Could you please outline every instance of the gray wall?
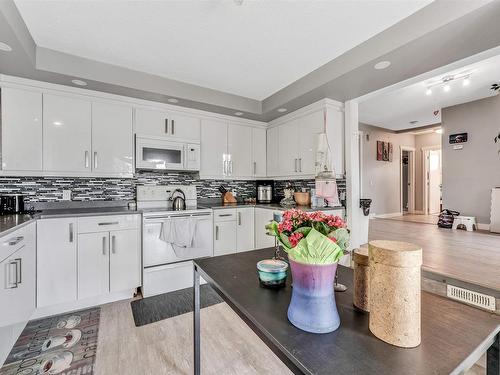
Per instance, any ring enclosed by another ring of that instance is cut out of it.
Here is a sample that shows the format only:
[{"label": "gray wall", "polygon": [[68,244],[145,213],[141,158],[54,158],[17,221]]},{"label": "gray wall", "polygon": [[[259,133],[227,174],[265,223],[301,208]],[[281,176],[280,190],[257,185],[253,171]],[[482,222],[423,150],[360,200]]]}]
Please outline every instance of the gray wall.
[{"label": "gray wall", "polygon": [[[361,173],[363,177],[362,198],[369,198],[373,199],[371,213],[377,215],[400,212],[400,146],[404,146],[415,147],[415,136],[411,134],[398,134],[392,133],[383,129],[360,123],[359,130],[363,132],[362,146],[363,148],[363,169]],[[376,161],[376,147],[377,141],[393,142],[393,162]],[[366,138],[366,134],[369,134],[369,142]]]},{"label": "gray wall", "polygon": [[[476,101],[442,109],[442,125],[444,129],[443,138],[443,207],[460,211],[464,215],[476,216],[479,223],[490,223],[491,189],[496,186],[500,186],[500,155],[498,155],[498,147],[492,139],[500,132],[500,95]],[[448,141],[448,135],[462,132],[467,132],[469,139],[462,150],[454,150]]]}]

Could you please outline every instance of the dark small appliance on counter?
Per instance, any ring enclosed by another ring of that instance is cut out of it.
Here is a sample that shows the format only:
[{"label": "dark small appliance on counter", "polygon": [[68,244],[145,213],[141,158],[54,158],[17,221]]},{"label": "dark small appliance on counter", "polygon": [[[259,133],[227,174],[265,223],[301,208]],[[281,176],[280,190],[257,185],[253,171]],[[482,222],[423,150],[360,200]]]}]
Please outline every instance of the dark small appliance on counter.
[{"label": "dark small appliance on counter", "polygon": [[4,215],[5,214],[18,214],[26,212],[25,207],[25,195],[21,194],[5,194],[0,196],[0,214]]},{"label": "dark small appliance on counter", "polygon": [[257,194],[257,203],[272,203],[274,198],[274,181],[270,180],[258,180],[257,182],[256,180]]}]

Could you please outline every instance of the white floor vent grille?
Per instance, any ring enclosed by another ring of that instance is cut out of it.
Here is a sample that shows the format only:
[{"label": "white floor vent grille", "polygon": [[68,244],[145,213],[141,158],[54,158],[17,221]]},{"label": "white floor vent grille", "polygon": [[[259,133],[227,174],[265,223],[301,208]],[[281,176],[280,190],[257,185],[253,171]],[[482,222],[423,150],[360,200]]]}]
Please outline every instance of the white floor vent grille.
[{"label": "white floor vent grille", "polygon": [[447,287],[447,296],[453,299],[463,302],[492,311],[496,311],[496,305],[494,297],[473,291],[448,284]]}]

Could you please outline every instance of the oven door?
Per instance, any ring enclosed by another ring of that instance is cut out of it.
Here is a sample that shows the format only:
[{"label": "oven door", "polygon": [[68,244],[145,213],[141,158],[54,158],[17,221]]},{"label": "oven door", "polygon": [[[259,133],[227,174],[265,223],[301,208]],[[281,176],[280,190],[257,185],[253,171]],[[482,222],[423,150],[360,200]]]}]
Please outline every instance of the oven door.
[{"label": "oven door", "polygon": [[[202,257],[213,256],[213,217],[211,212],[197,213],[187,215],[172,215],[161,217],[145,217],[143,227],[143,264],[144,268],[188,260]],[[174,248],[175,246],[160,239],[160,235],[163,223],[168,220],[185,220],[190,216],[196,219],[196,227],[192,247],[188,248]]]},{"label": "oven door", "polygon": [[185,153],[186,145],[182,143],[153,138],[137,137],[136,140],[136,168],[141,169],[170,170],[185,170]]}]

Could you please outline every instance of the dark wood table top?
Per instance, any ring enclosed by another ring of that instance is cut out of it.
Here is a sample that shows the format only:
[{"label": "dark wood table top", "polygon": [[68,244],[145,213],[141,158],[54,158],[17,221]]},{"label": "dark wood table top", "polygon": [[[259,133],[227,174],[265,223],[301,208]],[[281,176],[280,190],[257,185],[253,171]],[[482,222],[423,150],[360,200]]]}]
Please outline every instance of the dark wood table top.
[{"label": "dark wood table top", "polygon": [[341,323],[337,331],[327,334],[312,334],[300,330],[287,321],[287,309],[291,298],[290,274],[285,289],[273,290],[260,287],[256,270],[256,261],[272,258],[273,249],[263,249],[248,252],[195,260],[199,273],[293,371],[309,374],[436,374],[454,374],[470,367],[493,342],[500,329],[500,317],[426,292],[422,292],[422,342],[419,347],[411,349],[398,348],[379,340],[369,331],[368,324],[369,315],[355,309],[352,304],[352,269],[339,266],[339,282],[348,286],[348,291],[335,294]]}]

